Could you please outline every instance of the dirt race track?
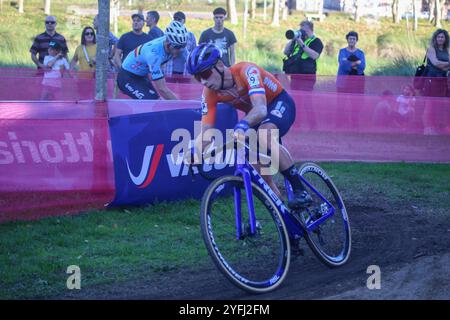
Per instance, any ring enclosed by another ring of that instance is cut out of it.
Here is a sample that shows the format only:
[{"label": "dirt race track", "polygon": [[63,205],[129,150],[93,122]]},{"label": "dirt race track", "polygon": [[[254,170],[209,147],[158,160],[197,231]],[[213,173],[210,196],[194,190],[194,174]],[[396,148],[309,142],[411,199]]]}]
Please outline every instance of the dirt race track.
[{"label": "dirt race track", "polygon": [[[347,203],[352,229],[353,244],[351,258],[345,266],[337,269],[330,269],[324,266],[314,257],[309,248],[305,249],[305,256],[296,258],[291,264],[289,274],[280,288],[273,292],[262,295],[250,295],[236,288],[227,281],[211,262],[209,268],[202,270],[187,270],[161,274],[157,276],[88,289],[56,298],[71,299],[223,299],[266,299],[270,300],[283,299],[450,299],[450,220],[441,214],[434,214],[432,209],[425,210],[409,205],[405,207],[384,207],[385,203],[377,203],[377,198],[375,194],[372,199],[367,199],[366,203],[372,205],[365,207]],[[368,278],[367,269],[371,265],[378,265],[381,270],[381,290],[367,290],[366,283]]]}]

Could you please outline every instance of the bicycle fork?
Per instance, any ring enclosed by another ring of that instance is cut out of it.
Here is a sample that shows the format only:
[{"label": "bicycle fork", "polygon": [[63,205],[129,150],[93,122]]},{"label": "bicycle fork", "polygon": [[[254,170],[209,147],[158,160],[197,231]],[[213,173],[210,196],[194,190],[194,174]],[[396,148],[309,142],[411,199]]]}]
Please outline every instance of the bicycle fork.
[{"label": "bicycle fork", "polygon": [[[241,175],[243,179],[245,192],[247,201],[248,213],[250,231],[250,235],[255,235],[257,231],[257,225],[254,207],[253,196],[250,173],[244,167],[244,169],[238,165],[238,167],[236,171],[236,175]],[[236,240],[242,239],[245,231],[242,227],[242,221],[241,192],[238,187],[234,187],[235,210],[236,224]]]}]

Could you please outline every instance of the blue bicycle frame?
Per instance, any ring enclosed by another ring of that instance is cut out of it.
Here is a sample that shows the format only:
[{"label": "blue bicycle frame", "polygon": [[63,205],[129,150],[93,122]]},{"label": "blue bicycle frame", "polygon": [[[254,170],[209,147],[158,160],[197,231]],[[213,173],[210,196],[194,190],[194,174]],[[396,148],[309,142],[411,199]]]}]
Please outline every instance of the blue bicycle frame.
[{"label": "blue bicycle frame", "polygon": [[[321,218],[306,224],[300,222],[283,203],[259,174],[252,166],[246,162],[243,164],[238,164],[234,175],[243,177],[244,186],[246,194],[249,216],[250,235],[254,235],[257,231],[256,221],[257,221],[255,214],[251,184],[253,182],[268,194],[281,214],[291,238],[296,239],[304,236],[305,231],[310,232],[316,229],[323,222],[334,214],[335,210],[334,206],[307,181],[300,175],[301,181],[327,205],[326,212],[322,212]],[[236,220],[236,238],[241,239],[244,235],[242,228],[241,193],[239,188],[234,187],[235,210]],[[285,183],[288,199],[292,199],[294,195],[290,184],[285,178]]]}]

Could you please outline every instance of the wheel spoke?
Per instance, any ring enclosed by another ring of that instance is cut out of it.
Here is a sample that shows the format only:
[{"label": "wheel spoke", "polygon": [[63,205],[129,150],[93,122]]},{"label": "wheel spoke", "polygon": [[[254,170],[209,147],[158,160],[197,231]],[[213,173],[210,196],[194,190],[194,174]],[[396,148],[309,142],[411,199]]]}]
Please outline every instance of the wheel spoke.
[{"label": "wheel spoke", "polygon": [[[314,189],[310,188],[308,190],[313,200],[313,204],[305,211],[300,213],[300,217],[304,223],[305,227],[309,227],[316,221],[320,219],[325,219],[307,233],[307,239],[312,250],[321,261],[330,266],[337,266],[345,263],[349,256],[351,245],[351,236],[347,213],[341,197],[331,180],[326,174],[324,170],[311,162],[302,166],[300,170],[302,176]],[[334,210],[333,214],[325,218],[323,217],[330,211],[330,204]]]},{"label": "wheel spoke", "polygon": [[[221,271],[235,284],[248,291],[262,291],[278,286],[277,279],[282,279],[287,272],[290,253],[287,232],[284,226],[280,227],[276,221],[282,219],[268,208],[266,203],[270,203],[271,199],[256,186],[252,186],[254,207],[256,219],[256,232],[252,234],[250,228],[247,200],[242,178],[230,176],[232,177],[222,177],[228,182],[220,184],[213,182],[204,195],[213,195],[202,200],[202,230],[206,244],[212,258]],[[236,239],[236,215],[235,208],[241,208],[241,220],[242,231],[240,239]],[[236,192],[232,191],[240,188],[240,205],[236,203]]]}]

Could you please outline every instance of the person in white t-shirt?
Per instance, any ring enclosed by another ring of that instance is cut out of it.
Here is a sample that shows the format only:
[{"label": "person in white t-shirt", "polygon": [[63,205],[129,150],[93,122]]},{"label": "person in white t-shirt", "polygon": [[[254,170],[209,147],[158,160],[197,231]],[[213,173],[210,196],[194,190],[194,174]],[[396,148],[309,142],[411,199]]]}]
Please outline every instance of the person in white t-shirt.
[{"label": "person in white t-shirt", "polygon": [[44,59],[44,64],[47,68],[44,74],[42,83],[43,89],[41,99],[46,100],[50,100],[55,98],[56,94],[62,87],[62,79],[65,70],[69,70],[69,64],[67,60],[64,56],[62,52],[62,47],[59,43],[55,41],[50,41],[48,50],[49,54]]},{"label": "person in white t-shirt", "polygon": [[405,129],[411,126],[414,120],[415,114],[415,105],[416,101],[414,88],[410,85],[406,85],[403,89],[402,94],[398,96],[396,100],[397,104],[396,105],[395,110],[393,110],[393,115],[394,121],[398,127]]}]

